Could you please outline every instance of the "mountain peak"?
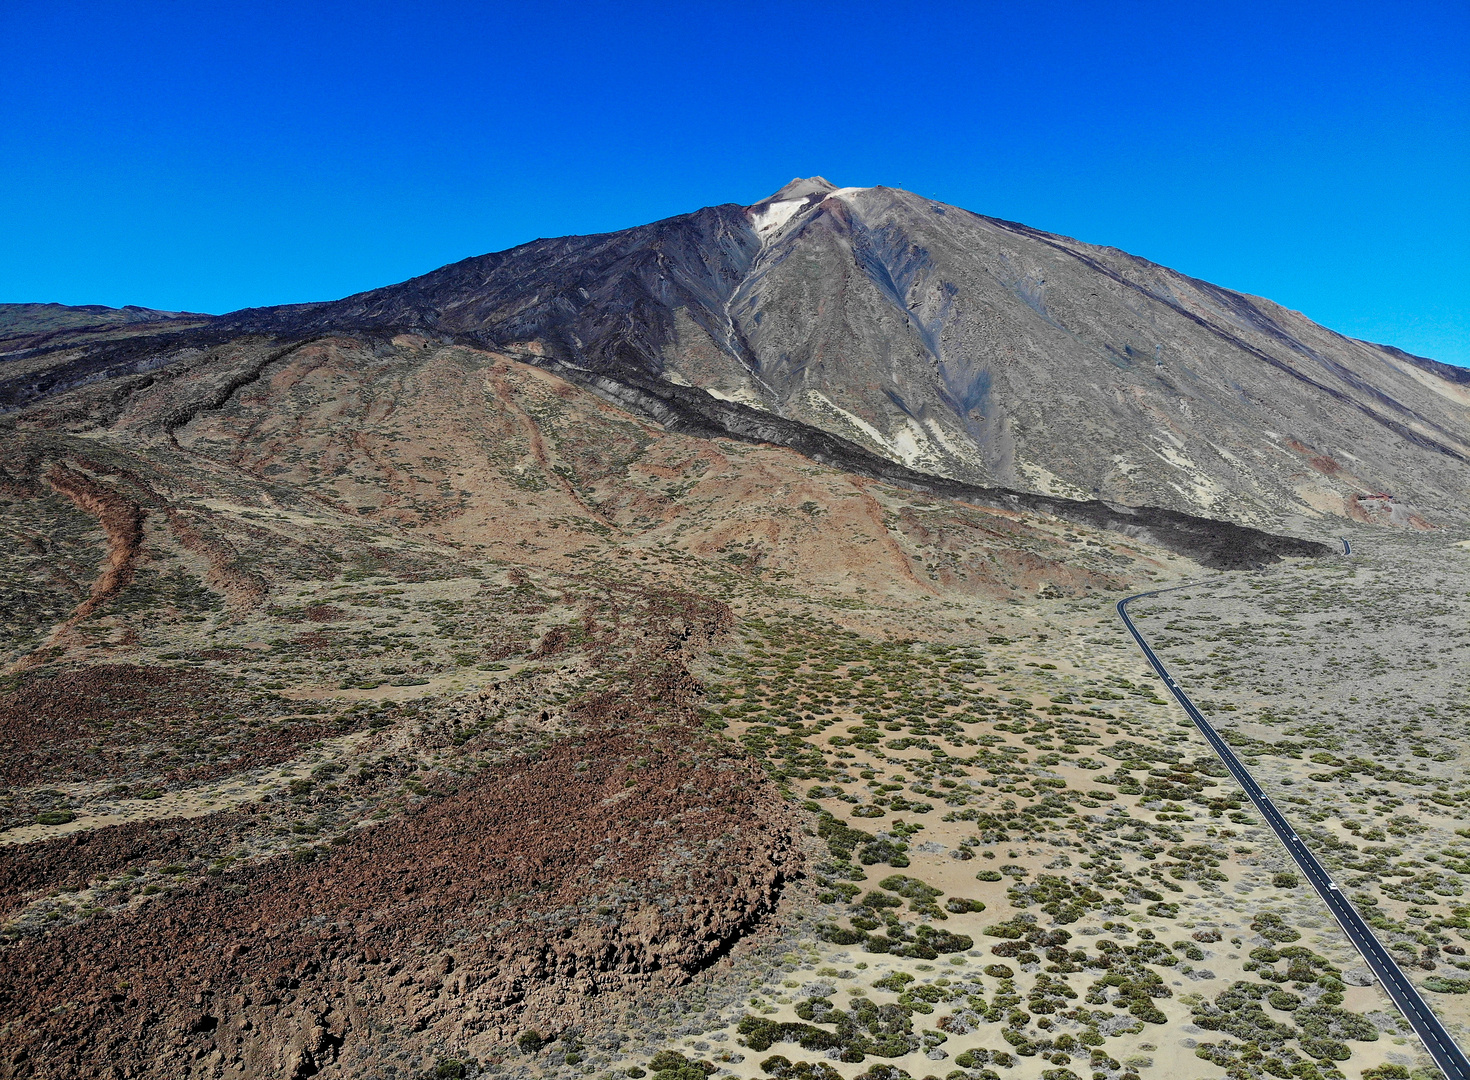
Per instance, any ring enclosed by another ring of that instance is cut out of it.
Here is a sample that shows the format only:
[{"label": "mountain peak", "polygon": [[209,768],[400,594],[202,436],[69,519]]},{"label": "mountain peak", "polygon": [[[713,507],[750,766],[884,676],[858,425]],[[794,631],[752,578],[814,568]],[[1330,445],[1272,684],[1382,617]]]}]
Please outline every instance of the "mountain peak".
[{"label": "mountain peak", "polygon": [[755,205],[800,199],[816,194],[825,195],[837,190],[837,186],[819,175],[808,178],[793,178],[790,182],[773,194]]}]

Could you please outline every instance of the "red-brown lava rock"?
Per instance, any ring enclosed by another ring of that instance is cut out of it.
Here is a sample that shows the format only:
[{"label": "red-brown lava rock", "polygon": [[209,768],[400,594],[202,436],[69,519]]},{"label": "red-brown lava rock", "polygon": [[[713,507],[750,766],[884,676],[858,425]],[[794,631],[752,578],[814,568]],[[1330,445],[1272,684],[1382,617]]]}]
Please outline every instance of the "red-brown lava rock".
[{"label": "red-brown lava rock", "polygon": [[184,863],[201,856],[217,856],[231,845],[240,822],[249,816],[238,812],[221,812],[198,818],[129,822],[25,844],[0,846],[0,918],[12,910],[21,900],[44,890],[79,890],[95,880],[148,862]]},{"label": "red-brown lava rock", "polygon": [[27,671],[15,676],[16,687],[0,694],[0,783],[25,784],[40,776],[52,782],[148,776],[198,781],[284,760],[299,752],[301,745],[348,730],[309,720],[263,730],[251,730],[246,721],[261,709],[256,702],[221,685],[212,675],[156,666],[113,664],[62,670]]},{"label": "red-brown lava rock", "polygon": [[421,801],[403,816],[357,830],[310,861],[284,856],[192,882],[133,908],[29,939],[0,952],[0,1075],[29,1077],[369,1075],[389,1029],[427,1061],[437,1049],[482,1050],[501,1044],[524,1025],[553,1030],[594,1013],[599,994],[654,982],[678,983],[717,958],[771,908],[800,861],[783,804],[760,772],[689,726],[665,725],[655,729],[613,729],[569,737],[536,753],[465,777],[453,795]]}]

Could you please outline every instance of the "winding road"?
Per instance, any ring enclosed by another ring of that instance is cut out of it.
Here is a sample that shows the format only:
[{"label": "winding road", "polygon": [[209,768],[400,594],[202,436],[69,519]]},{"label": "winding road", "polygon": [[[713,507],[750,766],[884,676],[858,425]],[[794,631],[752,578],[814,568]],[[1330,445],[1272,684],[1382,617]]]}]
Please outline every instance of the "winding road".
[{"label": "winding road", "polygon": [[[1119,601],[1116,606],[1119,616],[1152,666],[1265,819],[1362,956],[1366,964],[1411,1025],[1447,1080],[1470,1080],[1470,1061],[1453,1040],[1413,985],[1350,902],[1217,731],[1201,713],[1176,682],[1130,618],[1125,608],[1131,601],[1181,589],[1196,588],[1197,584],[1135,594]],[[1351,550],[1344,538],[1345,555]]]}]

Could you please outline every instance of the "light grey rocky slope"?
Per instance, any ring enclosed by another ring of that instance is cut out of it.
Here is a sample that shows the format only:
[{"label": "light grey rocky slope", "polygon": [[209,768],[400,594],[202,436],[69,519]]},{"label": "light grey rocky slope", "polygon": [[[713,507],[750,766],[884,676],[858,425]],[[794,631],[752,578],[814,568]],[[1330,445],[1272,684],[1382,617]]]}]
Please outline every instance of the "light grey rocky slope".
[{"label": "light grey rocky slope", "polygon": [[[1175,508],[1214,517],[1257,522],[1321,513],[1411,520],[1407,505],[1463,512],[1470,485],[1470,373],[1344,337],[1274,303],[1215,287],[1132,256],[947,206],[892,188],[837,189],[821,179],[796,181],[749,212],[761,246],[727,303],[728,331],[712,336],[686,317],[664,351],[665,375],[821,427],[926,472],[1032,490]],[[1385,491],[1396,501],[1358,498]]]}]

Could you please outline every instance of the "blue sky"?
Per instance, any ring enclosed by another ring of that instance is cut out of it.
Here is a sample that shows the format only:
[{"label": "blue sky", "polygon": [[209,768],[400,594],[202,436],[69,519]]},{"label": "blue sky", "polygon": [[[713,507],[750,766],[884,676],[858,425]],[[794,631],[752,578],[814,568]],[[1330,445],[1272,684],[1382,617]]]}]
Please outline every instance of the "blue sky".
[{"label": "blue sky", "polygon": [[0,301],[126,304],[216,312],[260,304],[331,298],[412,276],[453,260],[544,236],[612,230],[721,202],[752,203],[796,175],[821,174],[842,185],[886,184],[1134,253],[1226,286],[1273,298],[1339,331],[1470,365],[1470,7],[1462,3],[954,3],[728,4],[578,3],[83,3],[11,0],[0,6],[0,162]]}]

